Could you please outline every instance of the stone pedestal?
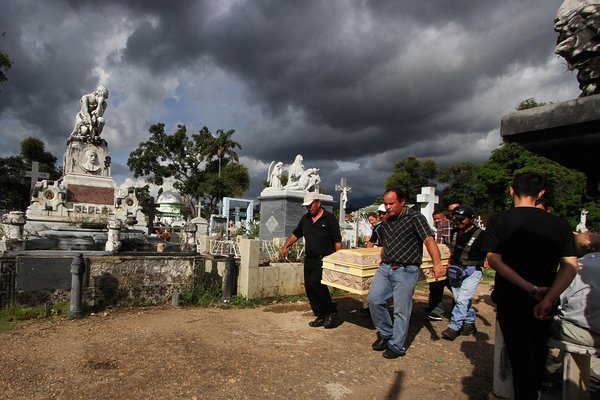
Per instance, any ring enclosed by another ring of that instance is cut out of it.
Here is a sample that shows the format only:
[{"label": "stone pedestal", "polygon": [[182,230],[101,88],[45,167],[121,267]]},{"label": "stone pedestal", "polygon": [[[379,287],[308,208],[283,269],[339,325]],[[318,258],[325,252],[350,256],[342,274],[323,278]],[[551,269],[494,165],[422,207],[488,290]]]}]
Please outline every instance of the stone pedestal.
[{"label": "stone pedestal", "polygon": [[[297,226],[300,219],[307,211],[302,205],[304,196],[308,193],[306,191],[284,190],[274,190],[263,190],[259,197],[261,207],[260,230],[259,240],[271,240],[275,238],[287,238]],[[320,199],[323,207],[328,211],[332,211],[334,202],[333,197],[329,195],[320,195]]]}]

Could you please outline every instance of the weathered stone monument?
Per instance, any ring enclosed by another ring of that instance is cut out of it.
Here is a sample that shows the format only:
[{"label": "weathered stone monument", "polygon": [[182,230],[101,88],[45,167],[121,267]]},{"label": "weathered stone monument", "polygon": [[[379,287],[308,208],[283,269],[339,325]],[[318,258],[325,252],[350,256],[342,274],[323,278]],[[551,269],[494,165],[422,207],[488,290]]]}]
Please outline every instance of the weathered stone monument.
[{"label": "weathered stone monument", "polygon": [[528,150],[558,162],[567,167],[580,170],[588,176],[588,192],[597,193],[600,189],[600,170],[597,166],[598,149],[600,148],[600,34],[600,0],[565,0],[558,10],[555,20],[555,30],[558,34],[555,52],[565,58],[569,69],[578,70],[577,79],[582,92],[579,98],[507,114],[502,117],[501,134],[504,141],[519,143]]},{"label": "weathered stone monument", "polygon": [[[297,155],[294,162],[288,168],[288,179],[285,187],[280,183],[283,171],[283,162],[271,162],[267,177],[269,184],[261,193],[259,197],[261,209],[260,230],[259,240],[271,240],[275,238],[287,238],[291,233],[306,210],[302,205],[304,196],[309,192],[318,192],[321,179],[316,168],[304,168],[302,155]],[[334,203],[332,195],[319,195],[323,206],[330,212]]]},{"label": "weathered stone monument", "polygon": [[82,96],[80,103],[81,107],[75,118],[75,125],[68,139],[64,155],[63,173],[60,179],[56,181],[46,179],[33,183],[31,203],[26,212],[27,223],[25,229],[31,235],[43,237],[52,237],[60,241],[62,237],[70,237],[74,229],[79,229],[78,236],[86,236],[81,229],[88,229],[87,237],[92,237],[92,242],[106,241],[106,237],[98,237],[98,232],[92,232],[106,225],[110,217],[125,221],[136,222],[130,226],[145,229],[145,218],[134,190],[119,189],[111,176],[111,155],[106,141],[101,135],[105,123],[104,112],[107,108],[108,90],[102,86],[98,86],[93,92]]}]

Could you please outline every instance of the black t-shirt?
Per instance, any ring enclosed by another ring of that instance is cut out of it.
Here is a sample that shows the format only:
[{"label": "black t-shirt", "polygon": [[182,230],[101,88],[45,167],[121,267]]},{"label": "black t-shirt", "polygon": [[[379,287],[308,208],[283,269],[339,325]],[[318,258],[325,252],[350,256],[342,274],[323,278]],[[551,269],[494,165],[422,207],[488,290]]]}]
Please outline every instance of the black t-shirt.
[{"label": "black t-shirt", "polygon": [[[473,228],[463,234],[455,228],[451,232],[451,244],[452,254],[450,260],[451,264],[465,267],[468,266],[483,266],[486,257],[486,253],[483,249],[483,239],[484,235],[482,231],[472,243],[468,252],[467,260],[472,262],[467,263],[466,265],[462,265],[461,259],[463,251],[472,237],[480,228],[473,226]],[[455,234],[456,236],[456,241],[454,242]]]},{"label": "black t-shirt", "polygon": [[301,219],[298,225],[292,233],[298,238],[305,237],[305,253],[307,257],[326,256],[335,252],[335,243],[341,243],[341,236],[339,224],[337,220],[333,214],[323,209],[323,214],[317,221],[313,223],[311,215],[307,212]]},{"label": "black t-shirt", "polygon": [[[553,283],[561,257],[576,256],[576,248],[571,228],[566,221],[543,210],[533,207],[515,207],[494,217],[487,226],[484,236],[484,251],[501,254],[503,262],[532,284],[537,286],[549,287]],[[531,304],[532,300],[525,291],[509,282],[496,273],[494,291],[492,295],[495,302]]]}]

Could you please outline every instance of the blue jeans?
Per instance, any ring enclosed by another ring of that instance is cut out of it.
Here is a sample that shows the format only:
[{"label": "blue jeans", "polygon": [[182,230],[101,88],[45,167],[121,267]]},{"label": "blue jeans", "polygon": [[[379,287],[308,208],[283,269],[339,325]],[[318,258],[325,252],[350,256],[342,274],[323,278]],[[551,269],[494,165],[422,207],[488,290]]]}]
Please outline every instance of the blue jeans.
[{"label": "blue jeans", "polygon": [[[368,293],[368,300],[371,317],[373,322],[381,337],[389,339],[388,346],[392,351],[399,353],[403,351],[409,324],[412,308],[412,299],[419,274],[419,267],[415,265],[404,266],[393,270],[389,264],[381,263],[375,274]],[[386,301],[393,296],[394,310],[394,318],[392,319],[386,307]]]},{"label": "blue jeans", "polygon": [[451,314],[451,318],[448,327],[454,330],[459,331],[462,327],[464,323],[474,324],[476,316],[475,311],[472,306],[472,298],[478,285],[482,278],[482,271],[478,268],[469,276],[462,280],[449,279],[452,292],[454,298],[455,304]]}]

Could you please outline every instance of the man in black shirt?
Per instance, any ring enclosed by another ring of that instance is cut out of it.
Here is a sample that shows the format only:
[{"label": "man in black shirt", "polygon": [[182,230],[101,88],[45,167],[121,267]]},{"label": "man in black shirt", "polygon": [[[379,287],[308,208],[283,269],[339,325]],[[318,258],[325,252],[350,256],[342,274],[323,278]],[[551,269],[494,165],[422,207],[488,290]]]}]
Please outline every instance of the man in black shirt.
[{"label": "man in black shirt", "polygon": [[306,293],[316,318],[314,321],[309,322],[309,326],[314,327],[322,326],[328,329],[334,328],[339,325],[336,305],[332,300],[327,286],[321,283],[322,275],[322,258],[342,248],[340,228],[337,220],[333,214],[325,210],[321,205],[318,192],[310,192],[304,198],[303,206],[309,211],[302,217],[298,225],[288,239],[282,249],[282,257],[286,259],[289,248],[301,237],[305,237],[304,281]]},{"label": "man in black shirt", "polygon": [[513,385],[516,399],[537,399],[537,393],[541,385],[548,351],[547,342],[550,335],[551,311],[558,297],[568,286],[575,276],[578,269],[576,248],[571,228],[566,221],[535,206],[536,200],[544,194],[545,180],[541,175],[533,173],[522,173],[515,177],[510,191],[515,207],[498,215],[489,222],[484,237],[484,246],[489,264],[496,272],[492,298],[497,305],[497,319],[502,332],[513,371]]}]

